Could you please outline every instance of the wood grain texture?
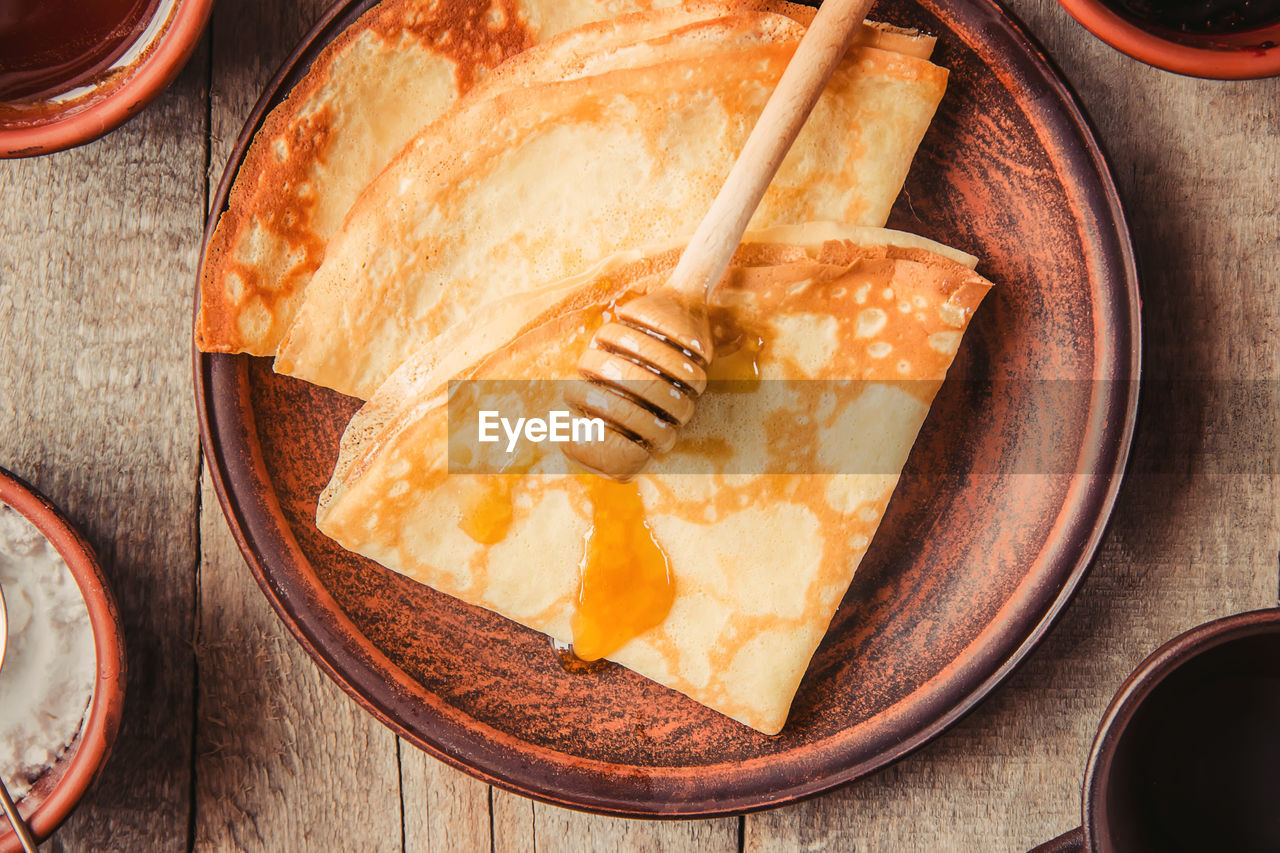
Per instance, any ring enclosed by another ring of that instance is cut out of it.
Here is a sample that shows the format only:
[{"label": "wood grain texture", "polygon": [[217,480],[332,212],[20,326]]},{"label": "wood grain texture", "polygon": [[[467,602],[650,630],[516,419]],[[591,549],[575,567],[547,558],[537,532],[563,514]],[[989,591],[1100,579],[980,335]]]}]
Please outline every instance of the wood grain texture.
[{"label": "wood grain texture", "polygon": [[1280,434],[1280,353],[1280,197],[1270,189],[1280,171],[1280,80],[1228,83],[1189,80],[1144,67],[1094,40],[1048,0],[1010,2],[1077,89],[1111,158],[1138,248],[1143,279],[1147,378],[1144,397],[1133,466],[1093,571],[1055,629],[1017,672],[969,717],[928,747],[876,776],[817,800],[736,820],[682,823],[624,821],[563,811],[489,788],[402,744],[326,679],[275,619],[238,555],[207,485],[202,497],[188,363],[190,309],[207,176],[215,181],[242,121],[268,78],[324,4],[222,0],[214,10],[212,56],[199,52],[176,85],[131,124],[89,147],[36,160],[0,164],[0,461],[53,497],[96,545],[119,598],[129,642],[130,696],[120,741],[106,775],[46,850],[496,850],[722,850],[745,849],[1020,851],[1077,825],[1084,762],[1102,711],[1124,676],[1159,643],[1208,618],[1277,603],[1280,497],[1276,460],[1258,437]]},{"label": "wood grain texture", "polygon": [[586,850],[597,851],[632,850],[659,853],[719,853],[738,850],[739,818],[664,822],[615,818],[590,815],[538,803],[533,806],[532,836],[530,840],[520,837],[503,840],[503,849],[529,849],[544,853],[575,853]]},{"label": "wood grain texture", "polygon": [[122,727],[104,774],[48,849],[185,851],[188,836],[193,677],[192,633],[195,589],[198,458],[186,344],[205,187],[199,167],[206,154],[202,50],[175,84],[142,114],[109,137],[74,150],[31,160],[0,163],[0,463],[31,482],[61,506],[93,543],[116,595],[124,627],[129,673]]},{"label": "wood grain texture", "polygon": [[532,850],[535,834],[535,815],[538,805],[530,800],[494,787],[491,798],[492,822],[492,848],[495,853],[520,853],[527,850]]},{"label": "wood grain texture", "polygon": [[404,807],[404,853],[426,853],[430,851],[489,851],[492,845],[490,787],[432,758],[403,740],[400,745],[401,790]]},{"label": "wood grain texture", "polygon": [[[378,851],[400,842],[401,810],[395,736],[359,708],[326,676],[284,629],[248,571],[220,513],[205,512],[201,527],[200,621],[197,648],[199,682],[197,728],[195,849],[204,851],[310,850]],[[218,507],[206,472],[202,506]]]}]

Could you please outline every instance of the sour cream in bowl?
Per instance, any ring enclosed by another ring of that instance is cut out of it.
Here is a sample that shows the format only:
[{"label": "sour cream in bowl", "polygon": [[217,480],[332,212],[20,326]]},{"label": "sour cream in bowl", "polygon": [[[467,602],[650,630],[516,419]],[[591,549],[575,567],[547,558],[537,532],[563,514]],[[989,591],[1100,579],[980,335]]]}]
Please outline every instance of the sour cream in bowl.
[{"label": "sour cream in bowl", "polygon": [[[104,765],[120,721],[123,700],[124,656],[120,625],[114,602],[90,546],[49,502],[16,477],[0,467],[0,586],[4,592],[8,618],[7,646],[0,672],[0,773],[37,840],[47,838],[68,815]],[[21,849],[18,840],[6,822],[0,819],[0,853]]]}]

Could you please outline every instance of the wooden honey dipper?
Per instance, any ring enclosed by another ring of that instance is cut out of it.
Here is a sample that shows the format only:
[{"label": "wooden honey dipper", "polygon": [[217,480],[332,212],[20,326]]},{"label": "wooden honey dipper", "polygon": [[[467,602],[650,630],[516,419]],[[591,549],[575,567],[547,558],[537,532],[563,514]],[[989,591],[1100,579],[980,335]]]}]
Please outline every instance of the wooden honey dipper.
[{"label": "wooden honey dipper", "polygon": [[721,280],[757,206],[871,6],[871,0],[824,0],[767,103],[714,202],[696,230],[666,285],[620,306],[614,319],[598,331],[577,366],[581,377],[566,394],[566,400],[576,411],[605,421],[605,440],[568,442],[565,452],[580,465],[605,477],[626,482],[640,472],[654,454],[666,453],[674,446],[679,430],[693,414],[696,399],[706,387],[707,371],[713,356],[713,339],[707,309],[712,289]]}]

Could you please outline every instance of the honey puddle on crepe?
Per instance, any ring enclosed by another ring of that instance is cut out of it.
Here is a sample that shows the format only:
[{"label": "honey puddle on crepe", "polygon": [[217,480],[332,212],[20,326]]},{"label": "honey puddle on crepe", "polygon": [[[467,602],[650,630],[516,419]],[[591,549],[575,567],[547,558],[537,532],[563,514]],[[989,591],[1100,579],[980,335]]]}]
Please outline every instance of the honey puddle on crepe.
[{"label": "honey puddle on crepe", "polygon": [[[499,380],[549,398],[522,401],[533,408],[559,408],[554,382],[528,381],[567,378],[608,308],[663,283],[679,252],[620,256],[553,290],[558,299],[531,321],[507,328],[500,340],[481,322],[424,346],[383,385],[348,426],[333,479],[320,499],[317,526],[340,544],[421,582],[572,644],[582,657],[604,656],[767,734],[781,730],[798,685],[885,511],[915,437],[988,283],[944,246],[878,229],[860,229],[857,241],[763,242],[757,235],[742,246],[713,306],[726,357],[718,369],[746,382],[729,389],[709,388],[677,446],[631,484],[617,485],[571,471],[558,449],[512,457],[507,474],[450,473],[450,429],[477,418],[469,390]],[[858,392],[836,400],[795,393],[796,383],[857,380]]]}]

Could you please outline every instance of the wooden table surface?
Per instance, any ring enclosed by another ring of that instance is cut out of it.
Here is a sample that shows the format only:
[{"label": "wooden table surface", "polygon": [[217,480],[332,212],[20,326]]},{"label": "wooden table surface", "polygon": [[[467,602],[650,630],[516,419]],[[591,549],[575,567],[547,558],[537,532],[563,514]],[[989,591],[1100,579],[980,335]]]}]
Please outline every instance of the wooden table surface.
[{"label": "wooden table surface", "polygon": [[1186,79],[1142,66],[1093,39],[1050,0],[1010,0],[1013,10],[1045,45],[1078,93],[1111,158],[1143,270],[1146,378],[1134,462],[1092,572],[1055,628],[1027,661],[973,713],[935,742],[877,775],[808,803],[741,818],[687,822],[646,822],[595,817],[538,804],[473,781],[399,740],[323,676],[274,616],[239,555],[211,489],[198,444],[189,355],[193,286],[206,205],[235,137],[264,83],[322,10],[325,0],[218,0],[209,32],[180,79],[136,120],[102,140],[67,153],[0,164],[0,462],[63,506],[96,547],[116,591],[127,634],[130,676],[123,727],[104,775],[45,850],[698,850],[1021,851],[1078,825],[1084,762],[1103,709],[1126,674],[1161,642],[1209,618],[1277,604],[1280,485],[1280,80],[1228,83]]}]

